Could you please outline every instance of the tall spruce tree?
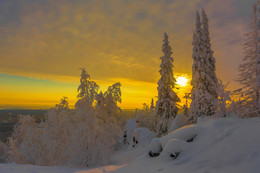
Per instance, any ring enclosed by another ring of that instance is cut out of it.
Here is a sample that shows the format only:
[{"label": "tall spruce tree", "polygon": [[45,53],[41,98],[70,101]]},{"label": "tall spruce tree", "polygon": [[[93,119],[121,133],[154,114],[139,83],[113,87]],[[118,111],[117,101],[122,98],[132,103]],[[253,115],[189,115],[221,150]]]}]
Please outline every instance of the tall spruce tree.
[{"label": "tall spruce tree", "polygon": [[237,79],[235,80],[241,84],[243,89],[240,94],[242,94],[245,100],[247,100],[247,104],[244,105],[250,110],[248,111],[254,111],[255,109],[259,109],[259,99],[260,77],[260,46],[259,42],[260,40],[259,36],[260,24],[260,18],[258,14],[256,13],[259,13],[259,9],[260,1],[258,1],[258,4],[253,6],[253,14],[251,17],[251,23],[249,24],[250,32],[246,33],[245,36],[243,47],[244,51],[244,56],[243,61],[239,66],[238,71],[239,69],[239,74]]},{"label": "tall spruce tree", "polygon": [[206,78],[205,78],[207,86],[207,89],[209,93],[208,99],[209,103],[209,111],[210,111],[208,115],[212,115],[216,113],[218,106],[217,108],[218,102],[218,80],[215,72],[216,70],[215,63],[216,61],[213,55],[213,51],[211,48],[210,38],[209,34],[209,30],[208,19],[204,9],[202,9],[202,39],[204,46],[204,54],[206,59],[207,73],[208,74]]},{"label": "tall spruce tree", "polygon": [[208,20],[204,10],[202,10],[202,22],[201,24],[200,16],[198,12],[196,12],[196,29],[193,35],[193,53],[192,57],[194,62],[192,68],[192,77],[191,86],[192,84],[191,97],[192,101],[190,107],[191,113],[190,120],[195,123],[199,116],[210,116],[216,113],[217,109],[217,79],[215,72],[215,59],[213,56],[213,52],[211,48],[209,33],[208,26]]},{"label": "tall spruce tree", "polygon": [[169,125],[175,117],[178,111],[178,106],[177,108],[176,102],[179,102],[180,100],[176,94],[173,90],[175,86],[176,79],[173,75],[173,63],[174,59],[171,56],[172,53],[171,48],[169,45],[168,36],[165,32],[164,34],[164,38],[163,42],[162,51],[165,54],[161,57],[160,72],[161,78],[159,79],[158,84],[157,91],[158,89],[158,99],[156,103],[157,128],[156,132],[158,136],[161,136],[167,133]]}]

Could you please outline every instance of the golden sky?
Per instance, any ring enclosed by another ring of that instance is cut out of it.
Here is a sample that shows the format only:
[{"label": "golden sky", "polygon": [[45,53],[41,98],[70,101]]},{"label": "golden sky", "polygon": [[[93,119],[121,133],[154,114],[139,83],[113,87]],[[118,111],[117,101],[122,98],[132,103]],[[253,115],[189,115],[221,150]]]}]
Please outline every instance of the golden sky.
[{"label": "golden sky", "polygon": [[[116,82],[122,82],[122,108],[141,108],[143,103],[150,103],[151,98],[157,99],[157,82],[159,78],[159,70],[163,33],[168,32],[170,44],[173,50],[174,66],[174,75],[190,77],[192,62],[192,32],[195,24],[195,11],[204,8],[209,16],[211,39],[216,60],[217,76],[225,82],[231,81],[230,90],[239,87],[233,80],[237,74],[237,68],[243,56],[242,49],[243,34],[247,32],[247,26],[253,5],[257,0],[160,0],[110,0],[36,0],[0,0],[0,108],[48,108],[56,104],[62,96],[67,96],[71,105],[75,104],[79,82],[80,68],[85,67],[91,78],[101,85],[101,90],[105,91],[108,86]],[[177,91],[180,97],[189,90],[190,85]]]}]

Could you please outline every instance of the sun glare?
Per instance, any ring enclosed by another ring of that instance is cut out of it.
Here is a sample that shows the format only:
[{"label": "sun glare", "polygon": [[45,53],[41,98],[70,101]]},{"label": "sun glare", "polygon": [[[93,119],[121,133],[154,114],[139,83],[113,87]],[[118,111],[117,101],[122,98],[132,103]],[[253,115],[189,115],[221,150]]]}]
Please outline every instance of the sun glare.
[{"label": "sun glare", "polygon": [[187,78],[183,76],[180,76],[175,79],[177,80],[176,83],[177,84],[182,87],[186,86],[188,82],[188,79]]}]

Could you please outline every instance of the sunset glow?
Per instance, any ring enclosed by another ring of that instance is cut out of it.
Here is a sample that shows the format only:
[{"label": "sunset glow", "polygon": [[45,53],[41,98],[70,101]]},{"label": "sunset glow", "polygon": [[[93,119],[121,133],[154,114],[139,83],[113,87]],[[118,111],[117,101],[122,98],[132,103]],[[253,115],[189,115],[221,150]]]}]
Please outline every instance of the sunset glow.
[{"label": "sunset glow", "polygon": [[[180,98],[185,92],[190,92],[189,82],[192,69],[192,32],[194,28],[195,10],[203,8],[207,11],[210,22],[212,43],[214,47],[214,55],[216,59],[216,75],[225,82],[232,80],[236,74],[236,70],[243,56],[241,45],[242,35],[246,33],[248,20],[251,13],[251,4],[255,3],[255,0],[246,1],[242,0],[234,1],[219,0],[205,1],[201,0],[191,1],[160,1],[140,0],[122,1],[118,0],[112,1],[73,1],[67,0],[61,1],[47,1],[43,0],[35,1],[28,0],[17,3],[10,1],[0,1],[0,16],[4,16],[0,20],[0,109],[11,108],[47,108],[53,106],[64,96],[68,97],[71,108],[77,100],[77,88],[79,84],[80,68],[84,67],[94,81],[98,82],[103,92],[110,85],[116,82],[122,82],[122,101],[121,108],[141,108],[144,103],[150,103],[152,98],[157,98],[157,83],[160,77],[159,71],[160,67],[160,58],[163,54],[161,48],[164,31],[169,34],[169,41],[173,51],[174,64],[173,73],[182,75],[177,78]],[[237,88],[236,82],[231,82],[229,87]]]}]

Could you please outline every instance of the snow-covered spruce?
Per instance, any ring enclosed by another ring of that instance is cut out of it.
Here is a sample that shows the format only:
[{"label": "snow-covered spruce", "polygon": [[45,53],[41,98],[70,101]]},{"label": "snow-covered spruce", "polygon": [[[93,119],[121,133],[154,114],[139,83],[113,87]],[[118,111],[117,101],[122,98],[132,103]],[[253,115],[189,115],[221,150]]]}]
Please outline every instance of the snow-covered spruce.
[{"label": "snow-covered spruce", "polygon": [[161,77],[158,82],[158,88],[157,86],[158,94],[158,99],[156,103],[157,125],[157,136],[161,136],[167,133],[169,125],[175,117],[177,113],[178,109],[175,103],[181,101],[173,90],[175,86],[176,79],[174,78],[173,71],[173,63],[174,59],[171,57],[172,51],[171,53],[171,48],[169,45],[168,36],[165,32],[164,34],[164,38],[163,42],[162,51],[164,54],[161,58],[160,73]]},{"label": "snow-covered spruce", "polygon": [[217,90],[217,80],[215,72],[215,59],[213,56],[213,52],[211,49],[208,27],[208,19],[203,9],[202,14],[202,25],[201,23],[200,16],[198,12],[196,12],[196,29],[193,35],[193,54],[192,56],[193,60],[192,73],[192,77],[191,86],[192,84],[191,97],[192,101],[190,106],[191,112],[190,120],[196,123],[198,116],[210,116],[215,114],[217,110],[217,97],[218,99]]},{"label": "snow-covered spruce", "polygon": [[[259,10],[260,2],[258,1],[257,5],[253,5],[253,15],[251,16],[252,20],[250,24],[249,25],[250,30],[245,36],[243,47],[244,51],[244,57],[242,62],[239,66],[238,71],[239,69],[239,74],[236,80],[238,82],[242,85],[242,89],[240,93],[241,94],[243,94],[243,97],[246,102],[247,103],[242,106],[245,106],[244,111],[246,108],[248,112],[250,112],[254,111],[259,108],[260,103],[259,99],[260,79],[260,32],[259,34],[260,28],[260,24],[259,26],[260,21]],[[252,116],[250,115],[244,115],[247,116]]]}]

